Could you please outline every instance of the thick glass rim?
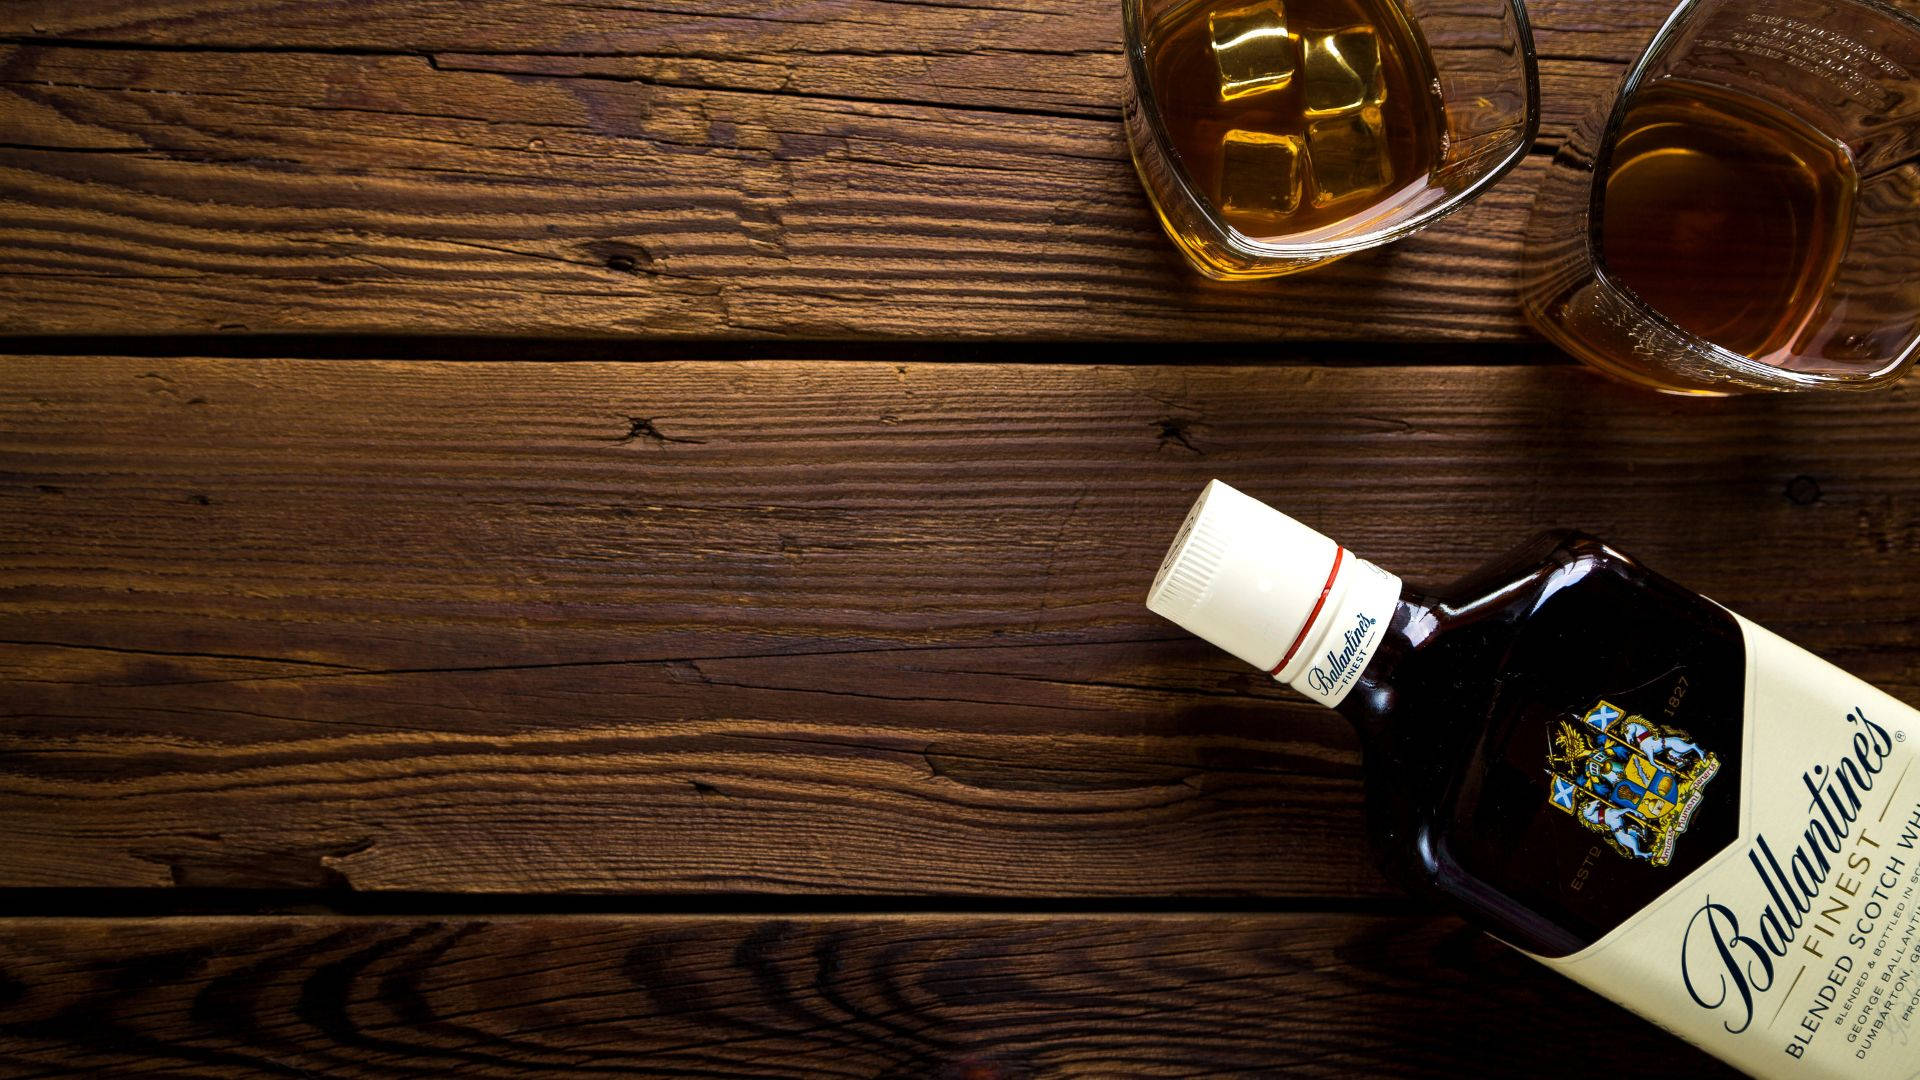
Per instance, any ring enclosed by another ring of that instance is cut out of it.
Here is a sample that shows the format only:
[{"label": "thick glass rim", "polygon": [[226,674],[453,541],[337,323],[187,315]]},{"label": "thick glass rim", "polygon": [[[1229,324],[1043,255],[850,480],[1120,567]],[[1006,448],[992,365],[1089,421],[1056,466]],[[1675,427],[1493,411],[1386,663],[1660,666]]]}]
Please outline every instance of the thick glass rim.
[{"label": "thick glass rim", "polygon": [[1512,150],[1491,168],[1450,197],[1414,215],[1363,233],[1323,241],[1269,242],[1248,238],[1227,224],[1208,199],[1201,197],[1166,129],[1145,61],[1146,31],[1141,7],[1145,0],[1122,0],[1123,27],[1130,76],[1160,154],[1171,166],[1170,175],[1187,204],[1197,210],[1230,249],[1251,259],[1322,260],[1373,248],[1402,239],[1461,208],[1507,174],[1529,151],[1537,139],[1540,117],[1537,63],[1531,26],[1523,0],[1505,0],[1503,5],[1514,21],[1521,52],[1526,98],[1522,131]]},{"label": "thick glass rim", "polygon": [[[1909,341],[1897,356],[1873,371],[1857,374],[1827,374],[1803,372],[1764,363],[1723,347],[1679,326],[1609,272],[1599,240],[1604,210],[1605,179],[1610,172],[1615,141],[1631,101],[1644,84],[1653,65],[1672,46],[1682,27],[1704,3],[1727,2],[1731,0],[1682,0],[1667,17],[1623,79],[1597,143],[1589,185],[1588,224],[1585,238],[1589,270],[1597,283],[1642,318],[1703,352],[1715,365],[1732,373],[1735,382],[1781,389],[1870,389],[1898,375],[1920,349],[1920,335]],[[1866,9],[1904,25],[1912,33],[1920,37],[1920,18],[1878,0],[1828,0],[1828,2]]]}]

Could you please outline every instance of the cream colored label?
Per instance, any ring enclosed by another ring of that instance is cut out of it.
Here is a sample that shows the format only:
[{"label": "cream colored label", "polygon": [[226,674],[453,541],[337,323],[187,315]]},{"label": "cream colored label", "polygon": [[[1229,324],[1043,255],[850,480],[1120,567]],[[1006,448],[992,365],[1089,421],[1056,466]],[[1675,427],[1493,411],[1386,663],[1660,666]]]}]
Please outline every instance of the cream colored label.
[{"label": "cream colored label", "polygon": [[1920,1075],[1920,776],[1912,775],[1920,712],[1742,618],[1748,652],[1739,838],[1609,935],[1575,955],[1543,962],[1758,1077],[1911,1079]]}]

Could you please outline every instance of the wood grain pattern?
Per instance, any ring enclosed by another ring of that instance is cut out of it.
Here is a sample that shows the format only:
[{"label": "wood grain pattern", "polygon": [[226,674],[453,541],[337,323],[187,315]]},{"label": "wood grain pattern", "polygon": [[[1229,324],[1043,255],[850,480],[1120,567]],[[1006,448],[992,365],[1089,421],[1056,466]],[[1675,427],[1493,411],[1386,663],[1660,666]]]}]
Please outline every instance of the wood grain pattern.
[{"label": "wood grain pattern", "polygon": [[1599,1046],[1648,1076],[1734,1077],[1734,1072],[1485,938],[1447,921],[1318,915],[1259,916],[655,918],[604,917],[420,920],[309,918],[0,921],[0,1066],[38,1076],[184,1071],[197,1075],[633,1075],[691,1077],[888,1077],[945,1080],[1251,1075],[1534,1078],[1554,1075],[1576,1048]]},{"label": "wood grain pattern", "polygon": [[[0,8],[0,333],[359,332],[853,338],[1524,339],[1512,279],[1525,210],[1545,159],[1536,156],[1474,207],[1412,241],[1276,284],[1208,284],[1183,269],[1141,195],[1120,134],[1119,17],[1112,0],[1010,0],[1009,4],[817,0],[771,6],[734,0],[651,0],[647,3],[182,0],[160,3],[17,0]],[[1532,6],[1542,59],[1546,146],[1608,91],[1670,5],[1663,0],[1545,0]]]},{"label": "wood grain pattern", "polygon": [[1920,393],[1689,403],[1618,388],[1576,368],[970,366],[810,361],[536,364],[102,359],[14,359],[0,367],[0,833],[0,886],[342,886],[370,890],[1358,896],[1387,895],[1364,854],[1354,747],[1341,722],[1147,614],[1140,599],[1181,512],[1210,476],[1271,499],[1415,583],[1444,581],[1546,526],[1583,526],[1910,701],[1920,701],[1920,508],[1910,479],[1920,440]]}]

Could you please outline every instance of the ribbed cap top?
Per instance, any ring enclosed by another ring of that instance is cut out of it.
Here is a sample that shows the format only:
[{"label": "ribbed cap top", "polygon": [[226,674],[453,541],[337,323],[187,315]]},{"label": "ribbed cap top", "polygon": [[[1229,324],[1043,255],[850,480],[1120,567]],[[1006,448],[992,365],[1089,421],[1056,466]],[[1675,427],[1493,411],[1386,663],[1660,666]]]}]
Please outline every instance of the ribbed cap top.
[{"label": "ribbed cap top", "polygon": [[1300,638],[1325,599],[1333,579],[1339,548],[1332,540],[1218,480],[1211,481],[1194,504],[1173,543],[1147,597],[1147,608],[1262,670],[1274,670]]}]

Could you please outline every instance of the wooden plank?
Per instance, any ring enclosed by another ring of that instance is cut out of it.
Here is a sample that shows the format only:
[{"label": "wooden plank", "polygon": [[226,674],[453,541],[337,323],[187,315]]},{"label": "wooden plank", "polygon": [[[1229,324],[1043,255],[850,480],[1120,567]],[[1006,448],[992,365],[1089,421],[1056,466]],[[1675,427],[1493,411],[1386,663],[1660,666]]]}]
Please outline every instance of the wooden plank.
[{"label": "wooden plank", "polygon": [[[1069,57],[1120,51],[1118,8],[1088,0],[928,0],[902,3],[885,0],[650,0],[646,3],[580,3],[563,0],[358,0],[320,4],[305,0],[94,0],[79,6],[60,0],[13,0],[0,15],[0,35],[103,43],[233,49],[397,50],[593,57],[680,58],[685,70],[698,71],[697,62],[781,65],[780,77],[823,77],[836,64],[919,56],[923,72],[938,59],[1006,53]],[[1527,9],[1542,57],[1619,60],[1642,44],[1670,10],[1645,0],[1627,0],[1601,8],[1584,0],[1535,0]],[[941,84],[945,96],[987,89],[1017,73],[1007,64],[989,78]],[[873,97],[881,85],[868,78],[835,88]],[[1098,88],[1063,102],[1110,105]],[[1060,84],[1056,79],[1001,87],[1030,93]],[[990,101],[1019,106],[1021,97]]]},{"label": "wooden plank", "polygon": [[[364,332],[847,338],[888,337],[1524,340],[1512,283],[1525,211],[1545,160],[1538,156],[1469,211],[1410,242],[1277,284],[1224,286],[1184,270],[1141,195],[1120,134],[1119,16],[1110,0],[1016,1],[1003,5],[816,0],[769,5],[726,0],[620,3],[180,0],[168,3],[17,1],[1,7],[0,83],[0,333]],[[1599,9],[1583,0],[1533,4],[1542,56],[1547,146],[1599,99],[1667,10],[1666,0],[1628,0]]]},{"label": "wooden plank", "polygon": [[1344,723],[1143,611],[1141,597],[1176,523],[1203,482],[1215,476],[1269,498],[1415,583],[1445,581],[1546,526],[1584,526],[1910,701],[1920,701],[1920,501],[1920,391],[1701,404],[1619,388],[1576,368],[931,365],[835,361],[619,364],[96,359],[17,359],[0,365],[0,802],[0,886],[340,886],[369,890],[1387,896],[1364,854],[1355,750]]},{"label": "wooden plank", "polygon": [[1079,1076],[1546,1077],[1597,1045],[1645,1076],[1735,1077],[1731,1070],[1486,938],[1446,921],[1335,915],[991,917],[914,916],[785,918],[590,917],[416,920],[304,917],[0,921],[0,1065],[23,1073],[92,1075],[183,1070],[198,1075],[552,1075],[924,1077],[976,1080]]}]

